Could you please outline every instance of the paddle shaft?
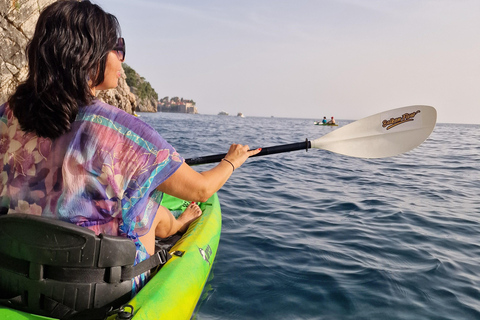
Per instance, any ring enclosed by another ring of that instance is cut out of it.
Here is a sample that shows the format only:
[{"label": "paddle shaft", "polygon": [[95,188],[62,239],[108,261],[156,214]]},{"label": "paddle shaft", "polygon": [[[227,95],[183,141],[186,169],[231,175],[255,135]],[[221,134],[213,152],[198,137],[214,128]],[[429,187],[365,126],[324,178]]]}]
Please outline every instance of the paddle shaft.
[{"label": "paddle shaft", "polygon": [[[307,138],[304,142],[273,146],[269,147],[262,148],[262,150],[257,154],[251,157],[261,156],[280,153],[289,152],[299,150],[307,150],[311,147],[311,143]],[[211,163],[220,162],[226,155],[226,153],[220,154],[201,157],[186,159],[185,162],[189,165],[195,165]]]}]

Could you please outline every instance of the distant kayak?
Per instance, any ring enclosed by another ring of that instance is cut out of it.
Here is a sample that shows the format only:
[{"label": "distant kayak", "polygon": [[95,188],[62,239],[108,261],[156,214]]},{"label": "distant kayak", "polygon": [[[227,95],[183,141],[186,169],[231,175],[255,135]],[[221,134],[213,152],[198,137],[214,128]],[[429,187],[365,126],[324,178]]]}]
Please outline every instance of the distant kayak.
[{"label": "distant kayak", "polygon": [[321,122],[316,121],[315,120],[314,125],[329,126],[338,126],[338,124],[329,124],[327,123],[325,124]]}]

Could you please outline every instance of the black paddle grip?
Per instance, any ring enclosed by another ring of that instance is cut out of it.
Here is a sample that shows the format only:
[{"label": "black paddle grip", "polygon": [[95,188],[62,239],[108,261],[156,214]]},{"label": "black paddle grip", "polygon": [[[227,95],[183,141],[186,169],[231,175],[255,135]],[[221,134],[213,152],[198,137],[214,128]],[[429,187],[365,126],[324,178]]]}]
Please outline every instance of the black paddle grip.
[{"label": "black paddle grip", "polygon": [[[281,145],[262,148],[261,152],[251,157],[261,156],[279,153],[289,152],[299,150],[304,150],[302,149],[308,150],[311,146],[311,142],[307,139],[303,142]],[[211,163],[220,162],[226,155],[226,153],[220,154],[201,157],[186,159],[185,162],[189,165],[195,165]]]}]

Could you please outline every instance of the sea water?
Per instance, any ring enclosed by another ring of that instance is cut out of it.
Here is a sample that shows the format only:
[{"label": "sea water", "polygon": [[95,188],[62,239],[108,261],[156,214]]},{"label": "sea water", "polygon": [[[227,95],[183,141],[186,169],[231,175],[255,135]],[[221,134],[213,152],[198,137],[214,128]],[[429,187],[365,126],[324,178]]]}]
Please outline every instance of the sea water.
[{"label": "sea water", "polygon": [[[213,269],[195,313],[194,319],[451,319],[480,319],[480,125],[438,124],[433,133],[421,146],[403,155],[384,159],[363,159],[344,156],[321,150],[298,151],[249,159],[230,179],[219,192],[223,218],[222,236]],[[339,120],[339,127],[314,126],[313,119],[263,118],[156,113],[142,113],[140,118],[155,128],[186,158],[227,152],[230,143],[248,144],[252,148],[299,142],[319,137],[350,122]],[[214,165],[200,165],[195,170],[207,170]]]}]

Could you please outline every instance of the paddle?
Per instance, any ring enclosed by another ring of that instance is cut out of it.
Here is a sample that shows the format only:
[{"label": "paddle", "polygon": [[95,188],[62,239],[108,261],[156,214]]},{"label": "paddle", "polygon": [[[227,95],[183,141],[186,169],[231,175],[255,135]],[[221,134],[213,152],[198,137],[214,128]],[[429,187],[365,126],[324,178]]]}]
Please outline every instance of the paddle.
[{"label": "paddle", "polygon": [[[412,150],[426,140],[433,130],[436,123],[436,111],[433,107],[420,105],[416,105],[394,109],[376,114],[351,123],[333,131],[319,138],[312,141],[307,140],[303,142],[262,148],[261,152],[253,157],[313,148],[326,150],[344,155],[362,158],[381,158],[394,156]],[[218,162],[227,154],[218,154],[188,159],[184,161],[190,165]]]}]

